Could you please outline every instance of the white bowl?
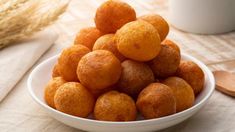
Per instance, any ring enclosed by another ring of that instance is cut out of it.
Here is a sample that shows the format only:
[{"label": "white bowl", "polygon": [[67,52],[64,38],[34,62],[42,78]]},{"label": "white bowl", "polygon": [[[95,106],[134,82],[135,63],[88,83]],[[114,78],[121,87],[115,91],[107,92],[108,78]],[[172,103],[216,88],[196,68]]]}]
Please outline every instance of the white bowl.
[{"label": "white bowl", "polygon": [[174,125],[181,122],[190,117],[194,114],[207,102],[213,91],[215,87],[215,83],[214,78],[212,73],[203,63],[196,59],[188,55],[182,54],[182,60],[190,60],[198,64],[202,69],[205,75],[205,80],[204,89],[197,97],[194,106],[188,109],[178,113],[168,116],[160,118],[154,119],[125,122],[118,122],[98,121],[96,120],[77,117],[63,113],[52,108],[47,105],[43,97],[44,93],[44,88],[47,83],[51,77],[51,72],[54,65],[57,61],[58,55],[48,59],[40,64],[33,70],[28,79],[28,89],[33,99],[53,117],[59,121],[76,128],[87,131],[104,132],[133,132],[154,131],[166,128]]}]

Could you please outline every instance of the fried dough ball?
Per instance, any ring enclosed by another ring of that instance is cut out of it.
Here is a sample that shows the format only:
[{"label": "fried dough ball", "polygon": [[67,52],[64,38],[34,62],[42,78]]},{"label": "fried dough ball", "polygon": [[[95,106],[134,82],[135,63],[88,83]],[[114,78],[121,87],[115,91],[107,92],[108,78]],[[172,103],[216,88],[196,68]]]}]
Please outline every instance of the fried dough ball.
[{"label": "fried dough ball", "polygon": [[62,77],[67,81],[78,81],[77,74],[76,76],[76,71],[78,63],[82,57],[83,56],[89,52],[91,51],[86,47],[82,45],[74,45],[68,48],[64,49],[60,56],[58,60],[59,66],[59,70]]},{"label": "fried dough ball", "polygon": [[123,93],[120,93],[116,91],[111,91],[102,95],[97,99],[94,110],[94,115],[95,119],[99,120],[110,121],[134,121],[136,118],[137,111],[136,108],[135,103],[133,99],[127,95]]},{"label": "fried dough ball", "polygon": [[178,45],[174,42],[169,39],[165,39],[162,43],[163,45],[167,45],[174,49],[180,53],[180,49]]},{"label": "fried dough ball", "polygon": [[58,88],[65,83],[67,82],[61,77],[55,77],[51,79],[46,86],[45,89],[44,94],[45,92],[44,97],[44,98],[46,102],[50,107],[55,108],[54,101],[54,96]]},{"label": "fried dough ball", "polygon": [[150,61],[150,66],[154,73],[156,77],[164,78],[173,75],[175,73],[180,63],[180,59],[181,59],[180,55],[177,51],[170,47],[166,45],[161,45],[161,50],[158,56],[154,58],[154,59]]},{"label": "fried dough ball", "polygon": [[121,73],[121,64],[119,60],[109,51],[105,50],[96,50],[94,51],[89,53],[82,57],[78,65],[77,72],[78,77],[81,83],[82,84],[90,89],[96,90],[97,89],[104,89],[116,83],[120,77]]},{"label": "fried dough ball", "polygon": [[190,84],[193,89],[195,95],[197,95],[203,90],[204,82],[205,79],[204,74],[201,68],[195,63],[191,61],[181,61],[176,73],[176,75],[182,78],[187,82]]},{"label": "fried dough ball", "polygon": [[95,43],[93,47],[93,50],[107,50],[113,53],[121,62],[125,60],[125,57],[118,51],[117,46],[114,40],[114,34],[108,34],[101,36]]},{"label": "fried dough ball", "polygon": [[168,86],[173,90],[176,100],[176,111],[179,112],[189,108],[193,106],[194,100],[195,99],[193,90],[191,86],[184,80],[178,77],[170,77],[166,79],[163,82],[164,84]]},{"label": "fried dough ball", "polygon": [[122,92],[127,93],[127,94],[132,96],[133,97],[137,97],[138,95],[141,91],[144,88],[149,84],[153,82],[154,82],[154,75],[150,67],[147,65],[141,62],[137,62],[132,60],[126,60],[121,64],[122,66],[122,73],[118,83],[118,86]]},{"label": "fried dough ball", "polygon": [[138,18],[145,21],[146,21],[151,24],[155,27],[156,30],[157,28],[161,41],[163,41],[164,40],[169,32],[169,26],[167,22],[168,21],[163,20],[165,19],[163,18],[159,15],[155,14],[147,14],[149,15],[144,15]]},{"label": "fried dough ball", "polygon": [[118,30],[115,36],[115,40],[117,44],[117,47],[120,53],[124,55],[126,57],[134,60],[141,61],[148,61],[156,57],[160,51],[161,46],[160,45],[160,39],[157,30],[150,24],[144,21],[140,20],[136,21],[135,21],[128,23]]},{"label": "fried dough ball", "polygon": [[176,112],[176,102],[174,94],[172,90],[172,89],[165,85],[160,83],[152,83],[142,90],[138,97],[136,104],[137,108],[146,120],[147,119],[157,118],[173,114]]},{"label": "fried dough ball", "polygon": [[96,99],[101,95],[105,93],[116,89],[116,86],[114,85],[112,86],[111,86],[107,88],[99,90],[100,89],[94,89],[96,90],[92,89],[89,89],[89,90]]},{"label": "fried dough ball", "polygon": [[80,117],[86,117],[92,112],[94,107],[95,101],[91,93],[83,86],[79,83],[75,82],[68,82],[59,87],[55,94],[54,99],[56,109],[62,112],[72,115]]},{"label": "fried dough ball", "polygon": [[54,78],[55,77],[59,77],[60,76],[59,65],[57,64],[55,64],[52,71],[52,77]]},{"label": "fried dough ball", "polygon": [[95,19],[95,21],[96,27],[101,31],[105,33],[114,33],[125,24],[131,21],[137,20],[136,19],[136,15],[135,11],[131,6],[126,3],[116,0],[110,0],[105,2],[99,7],[98,8],[96,12]]},{"label": "fried dough ball", "polygon": [[92,48],[95,42],[99,37],[103,35],[97,28],[93,27],[86,27],[88,28],[84,28],[80,30],[75,39],[74,44],[79,44],[83,45],[87,47],[91,50],[92,50]]}]

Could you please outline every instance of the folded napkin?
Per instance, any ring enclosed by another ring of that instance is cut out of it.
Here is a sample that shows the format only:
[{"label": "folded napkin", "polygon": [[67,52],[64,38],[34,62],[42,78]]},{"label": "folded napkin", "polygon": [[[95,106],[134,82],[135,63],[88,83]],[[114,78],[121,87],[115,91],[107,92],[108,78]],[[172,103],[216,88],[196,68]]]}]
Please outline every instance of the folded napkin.
[{"label": "folded napkin", "polygon": [[0,51],[0,102],[4,98],[22,77],[44,53],[54,42],[57,38],[57,35],[53,32],[51,30],[47,29],[36,34],[32,37],[16,44],[7,47],[1,50]]}]

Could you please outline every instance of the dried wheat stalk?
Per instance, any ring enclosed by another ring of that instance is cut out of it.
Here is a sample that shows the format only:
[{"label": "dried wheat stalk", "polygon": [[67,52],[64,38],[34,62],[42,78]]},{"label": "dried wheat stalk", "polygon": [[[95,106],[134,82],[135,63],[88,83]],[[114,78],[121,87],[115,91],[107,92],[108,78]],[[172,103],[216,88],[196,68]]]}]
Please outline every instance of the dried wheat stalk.
[{"label": "dried wheat stalk", "polygon": [[53,22],[58,19],[58,18],[66,9],[68,5],[69,1],[59,0],[36,0],[38,1],[32,0],[13,0],[4,4],[1,2],[6,0],[0,0],[0,4],[3,8],[0,9],[0,49],[17,41],[21,39],[31,35],[36,32],[41,30],[45,27],[49,25]]}]

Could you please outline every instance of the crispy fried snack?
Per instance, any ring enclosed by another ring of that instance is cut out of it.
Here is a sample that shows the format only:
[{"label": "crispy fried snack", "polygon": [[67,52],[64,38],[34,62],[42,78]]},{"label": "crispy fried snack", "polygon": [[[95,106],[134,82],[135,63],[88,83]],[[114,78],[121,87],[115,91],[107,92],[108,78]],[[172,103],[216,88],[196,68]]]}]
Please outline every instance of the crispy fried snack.
[{"label": "crispy fried snack", "polygon": [[118,51],[116,43],[114,40],[114,34],[107,34],[102,36],[95,42],[95,43],[93,47],[93,51],[96,50],[107,50],[113,53],[121,62],[125,60],[125,57]]},{"label": "crispy fried snack", "polygon": [[54,97],[55,93],[59,87],[65,83],[67,82],[61,77],[55,77],[51,79],[48,83],[45,88],[44,94],[44,98],[46,102],[50,107],[55,108],[54,101]]},{"label": "crispy fried snack", "polygon": [[125,25],[120,29],[117,32],[115,36],[115,40],[117,44],[117,47],[120,53],[124,55],[126,57],[134,60],[141,61],[148,61],[156,57],[160,51],[161,46],[160,45],[160,39],[157,31],[152,25],[147,22],[140,20],[136,21],[134,21],[129,23]]},{"label": "crispy fried snack", "polygon": [[76,76],[76,71],[78,63],[82,57],[83,56],[91,51],[86,47],[82,45],[74,45],[68,48],[64,49],[58,60],[59,68],[60,73],[63,78],[67,81],[78,81],[77,74]]},{"label": "crispy fried snack", "polygon": [[89,89],[89,90],[96,99],[103,94],[110,91],[117,89],[117,86],[115,85],[113,85],[109,87],[104,89],[99,89],[101,90],[97,89]]},{"label": "crispy fried snack", "polygon": [[201,68],[195,63],[191,61],[181,61],[176,73],[176,75],[182,78],[187,82],[190,84],[193,89],[195,95],[198,95],[203,89],[205,79],[204,74]]},{"label": "crispy fried snack", "polygon": [[99,37],[103,35],[104,34],[100,32],[97,28],[93,27],[86,27],[88,28],[84,28],[79,31],[75,39],[74,44],[77,45],[75,44],[80,44],[85,46],[89,48],[91,51],[92,49],[92,48],[95,42]]},{"label": "crispy fried snack", "polygon": [[54,99],[56,109],[62,112],[72,115],[80,117],[87,117],[93,110],[95,102],[95,100],[90,92],[83,86],[79,83],[75,82],[68,82],[59,87],[55,94]]},{"label": "crispy fried snack", "polygon": [[61,75],[59,69],[59,65],[57,64],[55,64],[52,71],[52,77],[54,78],[55,77],[59,77]]},{"label": "crispy fried snack", "polygon": [[180,49],[178,45],[174,42],[169,39],[165,39],[162,43],[163,45],[167,45],[171,47],[180,53]]},{"label": "crispy fried snack", "polygon": [[193,106],[194,100],[195,99],[193,90],[191,86],[184,80],[178,77],[170,77],[166,79],[162,82],[166,85],[170,87],[173,91],[176,98],[176,112],[179,112],[189,108]]},{"label": "crispy fried snack", "polygon": [[111,91],[102,95],[97,99],[94,110],[94,115],[95,119],[99,120],[110,121],[134,121],[136,118],[137,111],[136,108],[135,103],[133,99],[127,95],[123,93],[120,93],[116,91]]},{"label": "crispy fried snack", "polygon": [[168,77],[174,74],[176,71],[180,63],[180,58],[181,60],[180,54],[174,49],[166,45],[161,45],[161,50],[158,56],[156,57],[149,63],[151,68],[153,71],[156,77],[163,78]]},{"label": "crispy fried snack", "polygon": [[159,15],[155,14],[147,14],[149,15],[144,15],[138,18],[140,19],[148,22],[153,25],[158,32],[160,36],[161,41],[163,41],[166,37],[169,32],[169,26],[167,22],[168,21],[163,20],[165,19],[163,18]]},{"label": "crispy fried snack", "polygon": [[81,83],[82,84],[88,88],[93,90],[100,89],[98,90],[104,89],[116,83],[120,77],[121,73],[121,64],[119,60],[109,51],[105,50],[96,50],[94,51],[89,53],[84,56],[80,61],[77,68],[77,75]]},{"label": "crispy fried snack", "polygon": [[95,19],[95,21],[96,27],[101,31],[105,33],[114,33],[125,24],[131,21],[137,20],[136,19],[136,15],[135,11],[131,6],[126,3],[116,0],[110,0],[105,2],[99,7],[98,8],[96,12]]},{"label": "crispy fried snack", "polygon": [[165,85],[160,83],[153,83],[149,85],[144,89],[142,90],[138,97],[136,104],[137,108],[141,113],[144,117],[146,119],[158,118],[161,117],[173,114],[176,112],[176,102],[174,94],[172,90],[172,89]]},{"label": "crispy fried snack", "polygon": [[149,84],[153,82],[154,82],[154,75],[150,67],[146,64],[141,62],[137,62],[132,60],[124,60],[126,61],[122,62],[122,73],[120,78],[118,82],[118,86],[120,90],[121,91],[133,97],[137,97],[138,95],[141,91],[143,89]]}]

